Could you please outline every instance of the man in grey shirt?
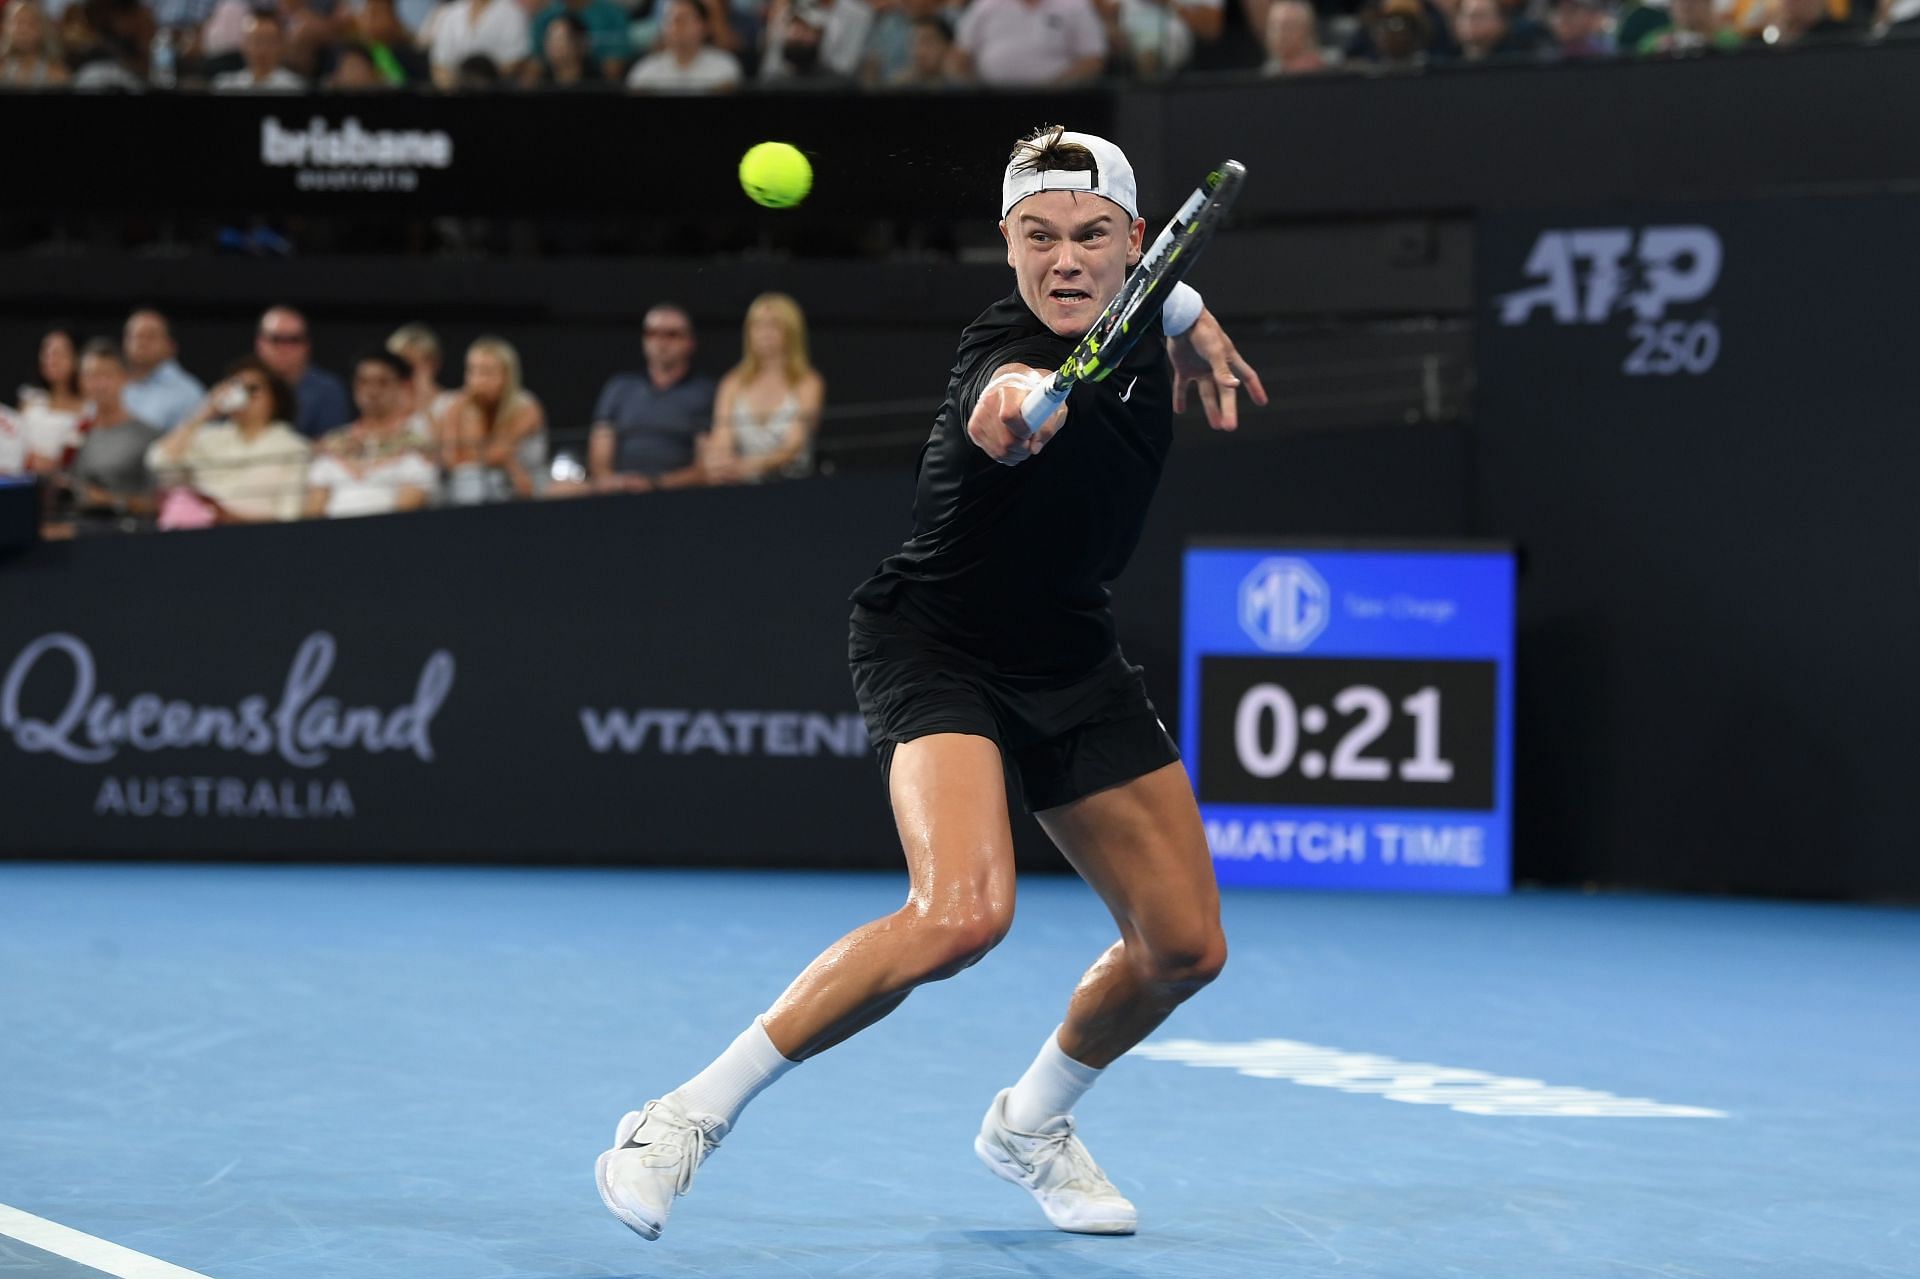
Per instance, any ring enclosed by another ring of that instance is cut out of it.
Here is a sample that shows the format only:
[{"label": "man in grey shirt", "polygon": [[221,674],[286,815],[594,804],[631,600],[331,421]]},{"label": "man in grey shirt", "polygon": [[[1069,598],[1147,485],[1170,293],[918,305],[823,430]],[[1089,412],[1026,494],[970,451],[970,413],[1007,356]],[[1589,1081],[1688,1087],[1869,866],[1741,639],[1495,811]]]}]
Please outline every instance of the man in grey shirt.
[{"label": "man in grey shirt", "polygon": [[617,374],[604,386],[595,410],[589,449],[589,473],[595,489],[606,492],[635,492],[702,484],[704,473],[697,456],[698,439],[711,430],[715,387],[711,379],[691,374],[691,363],[696,344],[692,321],[684,308],[662,303],[649,310],[643,322],[643,343],[647,367],[644,373]]},{"label": "man in grey shirt", "polygon": [[92,420],[64,481],[72,500],[73,532],[89,533],[150,527],[154,506],[151,477],[145,462],[146,451],[162,433],[127,413],[122,398],[128,375],[121,348],[107,338],[91,340],[83,350],[80,371],[81,389],[93,406]]}]

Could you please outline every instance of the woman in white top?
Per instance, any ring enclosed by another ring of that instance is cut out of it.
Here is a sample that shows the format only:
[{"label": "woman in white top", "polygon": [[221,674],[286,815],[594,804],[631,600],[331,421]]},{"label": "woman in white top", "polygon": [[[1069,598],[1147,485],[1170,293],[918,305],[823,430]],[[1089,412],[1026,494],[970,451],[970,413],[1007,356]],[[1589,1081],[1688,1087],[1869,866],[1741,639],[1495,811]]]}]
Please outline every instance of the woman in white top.
[{"label": "woman in white top", "polygon": [[80,442],[79,421],[86,402],[79,385],[79,363],[77,343],[71,331],[57,326],[43,335],[37,355],[37,381],[20,387],[17,421],[28,472],[49,475],[59,472]]},{"label": "woman in white top", "polygon": [[246,357],[231,366],[227,379],[217,385],[191,416],[148,448],[147,463],[163,493],[159,522],[161,529],[198,527],[213,523],[259,523],[294,520],[301,514],[311,443],[290,424],[298,414],[293,389],[256,357]]},{"label": "woman in white top", "polygon": [[813,442],[824,403],[824,380],[810,364],[804,315],[796,301],[787,295],[767,292],[750,303],[744,325],[742,361],[722,379],[716,395],[714,426],[705,446],[704,464],[711,483],[759,482],[769,478],[805,476],[812,470]]},{"label": "woman in white top", "polygon": [[545,472],[546,422],[540,402],[523,388],[520,360],[514,347],[503,339],[483,336],[470,345],[466,359],[466,379],[458,400],[448,411],[442,434],[443,463],[449,471],[448,500],[459,505],[537,496]]}]

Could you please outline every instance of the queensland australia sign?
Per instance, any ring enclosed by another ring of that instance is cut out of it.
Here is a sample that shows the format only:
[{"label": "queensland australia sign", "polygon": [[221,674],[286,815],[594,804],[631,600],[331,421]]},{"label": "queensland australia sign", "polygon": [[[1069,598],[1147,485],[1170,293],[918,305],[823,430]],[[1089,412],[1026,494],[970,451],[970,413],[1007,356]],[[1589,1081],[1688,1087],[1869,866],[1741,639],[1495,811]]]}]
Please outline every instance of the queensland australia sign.
[{"label": "queensland australia sign", "polygon": [[1276,546],[1190,547],[1184,565],[1181,738],[1221,883],[1428,891],[1501,892],[1509,886],[1514,565],[1510,550],[1491,547],[1368,549]]}]

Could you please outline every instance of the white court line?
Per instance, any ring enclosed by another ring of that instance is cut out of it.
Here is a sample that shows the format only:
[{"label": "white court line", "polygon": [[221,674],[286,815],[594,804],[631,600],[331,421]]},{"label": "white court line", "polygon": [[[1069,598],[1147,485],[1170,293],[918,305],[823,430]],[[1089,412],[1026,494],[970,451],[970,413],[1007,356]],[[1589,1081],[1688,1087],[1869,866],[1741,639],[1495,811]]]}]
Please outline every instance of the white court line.
[{"label": "white court line", "polygon": [[0,1203],[0,1234],[121,1279],[209,1279],[205,1275],[177,1266]]}]

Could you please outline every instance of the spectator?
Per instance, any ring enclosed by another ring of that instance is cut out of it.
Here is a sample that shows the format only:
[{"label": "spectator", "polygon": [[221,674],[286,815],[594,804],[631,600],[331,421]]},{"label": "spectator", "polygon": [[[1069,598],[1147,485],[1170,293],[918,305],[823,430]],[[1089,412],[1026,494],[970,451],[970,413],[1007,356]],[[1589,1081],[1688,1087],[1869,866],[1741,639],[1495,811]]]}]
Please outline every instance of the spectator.
[{"label": "spectator", "polygon": [[343,517],[417,510],[429,505],[439,485],[436,441],[414,409],[411,366],[401,357],[384,349],[362,355],[354,364],[353,393],[361,417],[318,441],[308,473],[304,507],[307,517]]},{"label": "spectator", "polygon": [[85,344],[80,364],[81,387],[90,405],[82,424],[83,438],[70,466],[57,483],[73,521],[67,532],[91,532],[138,528],[153,514],[151,478],[144,460],[148,449],[160,433],[127,413],[122,398],[127,373],[119,344],[100,337]]},{"label": "spectator", "polygon": [[[851,78],[858,75],[875,21],[874,9],[864,0],[773,0],[767,15],[767,36],[759,71],[760,81],[771,82],[797,78],[818,82],[827,77]],[[790,39],[798,45],[791,53],[788,48]]]},{"label": "spectator", "polygon": [[348,422],[353,416],[344,387],[338,377],[311,364],[311,340],[305,316],[291,307],[276,305],[262,315],[256,337],[255,354],[277,375],[293,387],[298,405],[294,424],[301,433],[311,439]]},{"label": "spectator", "polygon": [[1554,0],[1549,20],[1555,55],[1567,61],[1611,57],[1615,51],[1611,30],[1611,17],[1603,0]]},{"label": "spectator", "polygon": [[244,357],[229,368],[228,374],[191,416],[150,446],[145,459],[163,492],[158,525],[164,529],[202,527],[212,524],[280,522],[298,518],[312,444],[291,425],[297,407],[293,388],[257,357]]},{"label": "spectator", "polygon": [[1722,26],[1713,0],[1671,0],[1671,26],[1651,32],[1638,44],[1638,52],[1644,55],[1675,55],[1713,49],[1736,49],[1743,43],[1737,33]]},{"label": "spectator", "polygon": [[626,77],[626,88],[636,92],[692,94],[733,91],[741,79],[739,62],[708,41],[708,21],[704,9],[694,0],[668,0],[661,26],[658,48],[635,65]]},{"label": "spectator", "polygon": [[323,87],[330,92],[356,93],[382,90],[393,87],[377,65],[369,48],[357,42],[344,42],[334,52],[332,69],[323,82]]},{"label": "spectator", "polygon": [[457,87],[465,70],[471,80],[474,70],[466,65],[474,55],[484,56],[493,63],[498,79],[515,77],[531,49],[528,18],[516,0],[448,0],[433,13],[429,54],[434,85],[445,90]]},{"label": "spectator", "polygon": [[[945,20],[943,0],[871,0],[870,7],[874,15],[869,30],[861,68],[861,79],[869,85],[892,85],[911,69],[914,59],[917,26],[925,19],[941,20],[945,42],[950,45],[952,28]],[[944,82],[944,64],[940,75]]]},{"label": "spectator", "polygon": [[423,323],[409,323],[396,330],[387,340],[386,349],[406,362],[411,369],[411,404],[413,413],[422,417],[434,439],[440,439],[448,412],[460,397],[459,392],[443,388],[437,379],[443,362],[441,343],[434,331]]},{"label": "spectator", "polygon": [[1142,78],[1165,78],[1184,68],[1193,56],[1196,39],[1217,40],[1224,29],[1224,0],[1102,0],[1100,7],[1106,16],[1110,43],[1119,53],[1123,67]]},{"label": "spectator", "polygon": [[449,473],[448,499],[459,505],[537,496],[545,478],[546,426],[544,411],[536,398],[524,389],[519,356],[511,345],[498,337],[482,337],[469,346],[466,362],[466,380],[458,401],[449,412],[447,428],[441,439],[442,456]]},{"label": "spectator", "polygon": [[544,24],[540,58],[529,61],[523,69],[523,78],[528,87],[566,90],[597,89],[608,86],[601,63],[593,57],[591,33],[583,19],[567,11]]},{"label": "spectator", "polygon": [[286,52],[285,34],[279,15],[270,11],[257,11],[246,19],[241,45],[244,67],[218,74],[212,78],[211,87],[214,92],[268,92],[289,93],[303,91],[306,81],[281,64]]},{"label": "spectator", "polygon": [[507,84],[505,73],[494,59],[483,53],[473,53],[464,58],[457,67],[452,83],[445,87],[452,92],[473,94],[497,92]]},{"label": "spectator", "polygon": [[1878,18],[1879,25],[1885,34],[1894,38],[1912,38],[1920,35],[1920,0],[1882,0]]},{"label": "spectator", "polygon": [[139,0],[91,0],[87,3],[69,3],[60,14],[60,38],[67,51],[70,66],[76,68],[69,83],[75,90],[94,91],[118,90],[137,92],[146,88],[147,60],[154,29],[152,14]]},{"label": "spectator", "polygon": [[19,88],[57,87],[68,83],[70,75],[64,61],[61,45],[37,0],[14,0],[5,10],[4,22],[0,22],[0,86]]},{"label": "spectator", "polygon": [[1453,35],[1459,47],[1458,59],[1469,62],[1484,61],[1510,51],[1507,44],[1509,33],[1507,18],[1498,0],[1461,0],[1453,22]]},{"label": "spectator", "polygon": [[574,85],[601,80],[618,80],[634,52],[629,32],[630,19],[627,10],[612,0],[551,0],[534,19],[531,31],[531,48],[541,51],[543,68],[535,66],[531,76],[544,69],[547,79],[529,78],[531,84],[568,83],[553,79],[554,62],[548,41],[548,30],[564,17],[572,17],[576,35],[584,37],[581,64],[594,70],[573,80]]},{"label": "spectator", "polygon": [[43,335],[37,354],[36,378],[19,388],[17,418],[27,469],[39,474],[54,474],[65,466],[81,442],[80,424],[86,401],[80,385],[80,362],[77,344],[70,330],[56,326]]},{"label": "spectator", "polygon": [[947,87],[950,83],[947,69],[950,64],[953,44],[951,29],[943,18],[931,16],[916,19],[912,25],[909,63],[886,80],[887,87],[897,89],[935,89]]},{"label": "spectator", "polygon": [[1361,30],[1347,49],[1348,62],[1370,61],[1392,69],[1419,68],[1437,53],[1438,34],[1443,28],[1433,11],[1421,0],[1377,0],[1369,8]]},{"label": "spectator", "polygon": [[1268,9],[1265,23],[1264,40],[1267,56],[1262,73],[1270,77],[1311,73],[1326,70],[1327,63],[1319,45],[1314,10],[1303,0],[1277,0]]},{"label": "spectator", "polygon": [[1759,36],[1766,45],[1777,47],[1791,47],[1810,42],[1817,43],[1831,40],[1837,37],[1850,37],[1856,34],[1851,27],[1831,14],[1826,0],[1774,0],[1772,19]]},{"label": "spectator", "polygon": [[712,436],[705,452],[709,481],[756,483],[773,477],[802,477],[812,471],[813,441],[819,425],[824,397],[824,381],[810,364],[804,314],[789,295],[766,292],[751,302],[743,327],[743,358],[721,381],[716,398]]},{"label": "spectator", "polygon": [[705,475],[696,458],[697,438],[710,428],[716,392],[711,380],[692,374],[692,359],[697,343],[691,319],[678,305],[660,304],[649,310],[642,325],[646,372],[614,375],[604,387],[596,406],[589,447],[589,475],[596,487],[606,491],[643,491],[702,483]]},{"label": "spectator", "polygon": [[1090,80],[1101,73],[1109,49],[1101,19],[1090,0],[975,0],[959,20],[950,72],[958,80],[975,80],[995,86],[1050,86]]},{"label": "spectator", "polygon": [[170,430],[190,415],[205,394],[205,387],[177,363],[177,349],[167,318],[155,309],[134,310],[124,325],[122,344],[130,379],[123,396],[130,414],[162,431]]},{"label": "spectator", "polygon": [[386,83],[396,86],[428,82],[431,77],[429,66],[396,8],[395,0],[361,0],[361,8],[349,24],[349,32],[365,49]]}]

